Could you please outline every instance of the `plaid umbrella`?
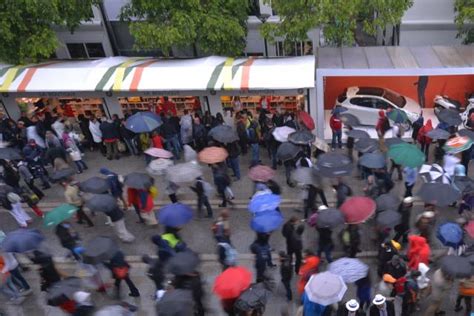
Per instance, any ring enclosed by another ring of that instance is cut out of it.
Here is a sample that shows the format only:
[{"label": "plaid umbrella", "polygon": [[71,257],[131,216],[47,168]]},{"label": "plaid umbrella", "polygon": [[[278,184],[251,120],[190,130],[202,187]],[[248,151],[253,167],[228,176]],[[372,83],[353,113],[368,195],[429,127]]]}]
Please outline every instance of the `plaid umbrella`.
[{"label": "plaid umbrella", "polygon": [[179,183],[194,182],[197,177],[203,176],[202,168],[198,164],[191,162],[184,163],[180,163],[170,167],[166,171],[166,175],[168,180],[175,183]]},{"label": "plaid umbrella", "polygon": [[285,126],[280,126],[282,127],[277,127],[273,130],[272,134],[276,141],[277,140],[279,142],[288,142],[288,136],[292,133],[296,131],[295,129]]},{"label": "plaid umbrella", "polygon": [[449,125],[450,126],[456,126],[461,125],[462,121],[461,117],[457,111],[449,109],[442,109],[439,111],[435,111],[435,113],[439,120]]},{"label": "plaid umbrella", "polygon": [[130,130],[135,133],[146,133],[151,132],[161,126],[162,122],[161,117],[154,113],[150,112],[138,112],[127,119],[125,124],[126,128]]},{"label": "plaid umbrella", "polygon": [[165,174],[166,170],[170,167],[174,165],[173,161],[169,159],[157,158],[159,159],[152,160],[148,165],[146,169],[146,170],[150,175],[159,176]]},{"label": "plaid umbrella", "polygon": [[212,146],[211,147],[207,147],[198,153],[198,158],[201,162],[209,164],[213,164],[225,161],[228,156],[228,153],[224,148]]},{"label": "plaid umbrella", "polygon": [[375,199],[378,211],[391,210],[397,210],[401,202],[398,196],[396,196],[390,193],[386,193],[379,196]]},{"label": "plaid umbrella", "polygon": [[173,153],[164,149],[152,147],[153,148],[148,148],[144,153],[153,157],[160,158],[171,158],[173,157]]},{"label": "plaid umbrella", "polygon": [[360,260],[355,258],[350,258],[344,257],[330,263],[328,270],[332,273],[341,276],[344,282],[348,283],[352,283],[357,281],[367,276],[369,270],[369,266]]},{"label": "plaid umbrella", "polygon": [[425,156],[423,152],[416,146],[411,144],[405,143],[396,144],[389,147],[388,156],[397,164],[410,167],[418,167],[422,165],[425,161]]},{"label": "plaid umbrella", "polygon": [[440,128],[435,128],[427,133],[426,135],[430,138],[435,139],[433,140],[442,139],[447,139],[450,137],[450,133]]},{"label": "plaid umbrella", "polygon": [[354,148],[358,151],[364,153],[372,152],[378,149],[379,148],[379,144],[377,140],[369,138],[364,138],[357,140],[354,145]]},{"label": "plaid umbrella", "polygon": [[386,160],[385,155],[379,152],[374,152],[372,153],[368,152],[370,153],[365,153],[359,160],[359,165],[372,169],[377,169],[385,167],[386,163]]},{"label": "plaid umbrella", "polygon": [[384,227],[393,227],[399,224],[401,220],[401,215],[399,212],[392,210],[387,210],[382,212],[381,212],[377,215],[376,219],[376,223],[381,226]]},{"label": "plaid umbrella", "polygon": [[457,136],[459,137],[455,137],[448,140],[443,148],[446,152],[451,153],[459,153],[468,149],[473,145],[474,141],[470,138],[466,136]]},{"label": "plaid umbrella", "polygon": [[342,299],[344,295],[347,290],[347,287],[342,278],[342,277],[331,272],[328,271],[320,273],[311,276],[304,289],[307,296],[310,301],[324,306],[330,305],[338,302]]},{"label": "plaid umbrella", "polygon": [[355,129],[353,129],[348,131],[347,130],[346,135],[349,137],[351,137],[355,139],[368,138],[370,138],[370,136],[366,131]]},{"label": "plaid umbrella", "polygon": [[239,138],[236,132],[237,131],[234,131],[232,127],[227,125],[218,125],[210,130],[208,134],[208,136],[221,143],[226,144],[234,142],[238,140],[239,140]]},{"label": "plaid umbrella", "polygon": [[299,121],[308,129],[310,130],[310,131],[315,129],[315,124],[313,119],[307,112],[303,111],[299,111],[298,116]]},{"label": "plaid umbrella", "polygon": [[288,139],[289,142],[299,145],[306,145],[312,143],[317,138],[311,132],[304,130],[300,130],[289,134]]},{"label": "plaid umbrella", "polygon": [[106,193],[110,188],[108,183],[106,179],[98,177],[93,177],[79,183],[79,189],[84,192],[97,194]]},{"label": "plaid umbrella", "polygon": [[387,111],[387,117],[392,121],[395,123],[400,124],[405,123],[408,121],[408,117],[406,113],[404,111],[397,109],[392,109],[391,111]]},{"label": "plaid umbrella", "polygon": [[424,183],[421,188],[416,194],[426,203],[433,204],[439,206],[446,206],[451,204],[457,201],[461,196],[460,192],[452,187],[451,185],[443,183]]},{"label": "plaid umbrella", "polygon": [[473,267],[468,258],[459,256],[449,255],[444,257],[440,259],[441,268],[442,272],[452,277],[457,278],[470,278],[473,273]]},{"label": "plaid umbrella", "polygon": [[355,196],[347,199],[345,201],[341,206],[340,209],[345,215],[346,223],[351,224],[356,224],[364,222],[373,215],[376,209],[376,205],[375,201],[368,197],[359,196]]},{"label": "plaid umbrella", "polygon": [[144,173],[133,172],[125,176],[124,183],[127,186],[131,188],[138,189],[144,189],[146,190],[150,188],[153,184],[153,178],[152,178],[148,175]]},{"label": "plaid umbrella", "polygon": [[434,182],[450,184],[452,182],[451,178],[440,165],[436,164],[429,165],[427,164],[423,164],[420,169],[419,172],[420,175],[425,182]]},{"label": "plaid umbrella", "polygon": [[277,159],[284,161],[290,160],[296,157],[301,150],[302,149],[298,146],[288,142],[284,142],[278,147],[276,155]]},{"label": "plaid umbrella", "polygon": [[268,166],[262,165],[257,165],[249,169],[248,177],[253,181],[260,182],[266,182],[272,179],[275,175],[275,170]]}]

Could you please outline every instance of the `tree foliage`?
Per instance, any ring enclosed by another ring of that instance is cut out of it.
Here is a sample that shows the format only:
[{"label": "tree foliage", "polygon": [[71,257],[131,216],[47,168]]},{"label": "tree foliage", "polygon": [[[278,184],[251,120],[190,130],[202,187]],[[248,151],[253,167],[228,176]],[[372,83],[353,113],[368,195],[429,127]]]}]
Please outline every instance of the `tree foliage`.
[{"label": "tree foliage", "polygon": [[455,22],[458,28],[458,37],[462,38],[464,43],[467,44],[474,43],[474,0],[456,0],[454,5],[456,14]]},{"label": "tree foliage", "polygon": [[2,40],[2,45],[0,45],[0,60],[9,63],[19,64],[38,61],[43,58],[47,58],[53,54],[59,43],[55,32],[52,28],[53,25],[66,27],[72,32],[82,21],[90,19],[92,5],[96,4],[101,0],[2,0],[0,3],[0,37]]},{"label": "tree foliage", "polygon": [[[375,35],[378,29],[383,29],[389,24],[395,25],[400,23],[402,17],[406,10],[412,6],[414,0],[296,0],[292,1],[284,0],[271,0],[271,7],[276,11],[280,18],[281,23],[265,23],[262,27],[262,35],[271,41],[278,37],[282,37],[289,41],[303,41],[307,40],[307,32],[312,29],[317,28],[322,28],[327,42],[332,45],[338,46],[353,45],[355,41],[355,36],[357,24],[361,23],[365,32],[371,35]],[[266,0],[269,4],[270,0]]]},{"label": "tree foliage", "polygon": [[227,55],[233,56],[242,54],[245,48],[246,24],[248,5],[247,0],[158,0],[132,0],[121,9],[121,19],[129,22],[130,31],[135,40],[135,48],[143,50],[159,49],[166,55],[170,55],[173,46],[184,47],[194,44],[203,51],[210,54]]}]

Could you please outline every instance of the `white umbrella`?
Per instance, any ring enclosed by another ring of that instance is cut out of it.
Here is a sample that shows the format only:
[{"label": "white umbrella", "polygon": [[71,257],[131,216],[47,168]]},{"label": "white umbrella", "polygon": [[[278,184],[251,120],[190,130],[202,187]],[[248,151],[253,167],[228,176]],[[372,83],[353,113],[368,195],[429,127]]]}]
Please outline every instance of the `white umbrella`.
[{"label": "white umbrella", "polygon": [[166,159],[160,158],[151,161],[146,169],[147,172],[151,175],[158,176],[163,175],[168,168],[174,165],[173,161],[169,159]]},{"label": "white umbrella", "polygon": [[185,162],[196,161],[197,159],[197,152],[190,146],[186,144],[186,145],[183,146],[184,152],[184,156]]},{"label": "white umbrella", "polygon": [[282,142],[287,142],[289,134],[290,134],[296,131],[295,129],[285,126],[281,126],[283,127],[279,127],[275,128],[272,134],[277,141]]},{"label": "white umbrella", "polygon": [[184,163],[180,163],[170,167],[166,170],[166,174],[169,181],[176,183],[191,182],[195,181],[195,179],[203,175],[202,169],[199,165],[192,162],[188,162]]},{"label": "white umbrella", "polygon": [[333,262],[329,265],[329,271],[337,275],[341,276],[344,281],[348,283],[351,283],[363,278],[366,277],[369,269],[368,265],[364,263],[358,259],[354,258],[349,258],[345,257],[337,260]]},{"label": "white umbrella", "polygon": [[311,277],[305,287],[305,292],[309,300],[315,303],[325,306],[333,304],[341,301],[344,295],[347,290],[347,287],[343,280],[340,276],[327,271],[325,272],[316,274]]}]

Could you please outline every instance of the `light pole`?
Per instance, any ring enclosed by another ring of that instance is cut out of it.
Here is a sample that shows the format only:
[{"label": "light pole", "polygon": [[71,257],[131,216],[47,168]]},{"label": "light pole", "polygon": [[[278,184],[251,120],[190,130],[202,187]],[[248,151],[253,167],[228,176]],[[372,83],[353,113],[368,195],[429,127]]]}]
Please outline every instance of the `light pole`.
[{"label": "light pole", "polygon": [[[266,23],[266,22],[270,16],[270,14],[265,13],[258,15],[258,19],[261,21],[262,25]],[[266,38],[264,36],[264,41],[265,57],[268,57],[268,47]]]}]

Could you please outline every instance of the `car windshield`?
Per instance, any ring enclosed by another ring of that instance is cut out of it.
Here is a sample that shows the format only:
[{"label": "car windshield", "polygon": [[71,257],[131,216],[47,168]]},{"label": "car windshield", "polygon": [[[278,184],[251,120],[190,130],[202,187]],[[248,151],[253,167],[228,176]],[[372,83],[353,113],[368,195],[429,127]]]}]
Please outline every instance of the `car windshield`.
[{"label": "car windshield", "polygon": [[397,106],[397,107],[402,108],[404,107],[406,103],[406,99],[402,96],[394,92],[389,90],[385,90],[383,97],[391,102]]}]

